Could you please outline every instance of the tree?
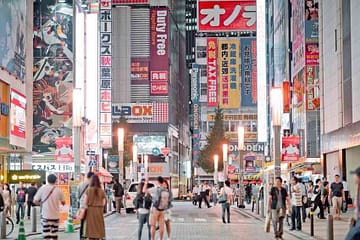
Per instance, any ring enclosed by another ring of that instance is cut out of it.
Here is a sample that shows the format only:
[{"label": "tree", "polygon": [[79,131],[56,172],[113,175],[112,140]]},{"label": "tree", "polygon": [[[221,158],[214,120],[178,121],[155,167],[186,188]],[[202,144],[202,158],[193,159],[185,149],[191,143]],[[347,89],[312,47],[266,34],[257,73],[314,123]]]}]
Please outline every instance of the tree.
[{"label": "tree", "polygon": [[214,172],[214,156],[216,153],[219,157],[218,167],[220,172],[223,168],[223,160],[222,145],[230,143],[225,136],[225,132],[223,124],[223,115],[222,110],[218,107],[215,111],[215,122],[212,131],[208,134],[207,139],[207,143],[204,148],[200,150],[200,155],[199,164],[206,172],[210,173]]}]

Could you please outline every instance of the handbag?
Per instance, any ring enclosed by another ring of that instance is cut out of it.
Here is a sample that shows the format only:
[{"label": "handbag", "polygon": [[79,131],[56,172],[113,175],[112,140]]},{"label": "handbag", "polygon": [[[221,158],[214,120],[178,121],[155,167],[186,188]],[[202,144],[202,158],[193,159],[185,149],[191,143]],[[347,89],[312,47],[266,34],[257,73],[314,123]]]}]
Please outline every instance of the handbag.
[{"label": "handbag", "polygon": [[347,202],[346,201],[342,201],[341,211],[344,213],[348,212],[347,211]]},{"label": "handbag", "polygon": [[272,215],[271,217],[271,212],[266,215],[266,216],[264,229],[266,233],[270,232],[270,225],[271,219]]},{"label": "handbag", "polygon": [[79,210],[78,208],[77,215],[77,219],[84,220],[86,218],[86,214],[87,210],[86,208],[80,208]]},{"label": "handbag", "polygon": [[224,193],[220,195],[218,203],[223,204],[221,203],[226,203],[227,201],[227,195],[228,194]]}]

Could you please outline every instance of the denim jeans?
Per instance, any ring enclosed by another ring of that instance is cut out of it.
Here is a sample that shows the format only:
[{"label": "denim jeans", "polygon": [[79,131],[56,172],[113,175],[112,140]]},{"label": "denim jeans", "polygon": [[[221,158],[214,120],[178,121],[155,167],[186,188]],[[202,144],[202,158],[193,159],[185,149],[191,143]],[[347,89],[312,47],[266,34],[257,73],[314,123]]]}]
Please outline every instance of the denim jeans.
[{"label": "denim jeans", "polygon": [[222,206],[222,218],[225,219],[225,211],[227,211],[227,221],[230,222],[230,203],[223,203]]},{"label": "denim jeans", "polygon": [[[24,218],[25,214],[25,202],[17,202],[16,205],[16,215],[17,221],[21,221],[19,220]],[[20,217],[20,209],[21,210],[21,219]]]},{"label": "denim jeans", "polygon": [[301,230],[301,219],[302,221],[301,216],[302,206],[292,206],[292,213],[291,217],[292,221],[292,229],[293,229],[297,228],[295,229]]},{"label": "denim jeans", "polygon": [[146,214],[138,214],[139,225],[138,234],[138,240],[141,240],[142,234],[143,225],[146,223],[147,223],[148,230],[148,234],[149,240],[151,239],[151,234],[149,220],[150,213]]}]

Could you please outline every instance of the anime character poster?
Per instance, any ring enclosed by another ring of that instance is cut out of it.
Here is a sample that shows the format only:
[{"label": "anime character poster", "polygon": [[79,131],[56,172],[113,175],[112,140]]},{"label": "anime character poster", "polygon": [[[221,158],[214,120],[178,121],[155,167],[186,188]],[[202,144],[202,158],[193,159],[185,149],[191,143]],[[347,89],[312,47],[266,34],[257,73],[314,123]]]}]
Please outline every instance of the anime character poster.
[{"label": "anime character poster", "polygon": [[25,52],[26,12],[26,0],[12,0],[10,1],[0,1],[0,66],[4,67],[7,71],[13,74],[23,81],[25,77]]},{"label": "anime character poster", "polygon": [[34,50],[33,87],[33,104],[34,108],[33,117],[33,151],[39,153],[46,153],[55,152],[56,146],[56,139],[60,137],[68,137],[72,136],[72,99],[73,77],[73,13],[72,0],[67,0],[61,3],[54,0],[36,0],[34,3],[34,35],[33,46]]}]

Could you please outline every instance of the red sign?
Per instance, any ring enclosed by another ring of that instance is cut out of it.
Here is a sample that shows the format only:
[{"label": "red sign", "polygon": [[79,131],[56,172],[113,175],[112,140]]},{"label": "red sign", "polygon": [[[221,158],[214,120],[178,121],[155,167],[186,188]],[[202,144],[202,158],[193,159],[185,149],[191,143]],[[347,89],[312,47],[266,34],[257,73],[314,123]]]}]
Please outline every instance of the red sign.
[{"label": "red sign", "polygon": [[62,138],[57,138],[55,142],[56,146],[55,157],[55,162],[63,162],[61,163],[68,162],[73,162],[74,158],[73,160],[72,140],[72,137],[60,137]]},{"label": "red sign", "polygon": [[132,58],[131,61],[131,80],[132,84],[148,84],[149,82],[149,59],[147,58]]},{"label": "red sign", "polygon": [[198,3],[197,13],[198,19],[198,31],[203,32],[236,31],[256,30],[256,0],[239,0],[235,1],[231,0],[216,1],[212,0],[199,0]]},{"label": "red sign", "polygon": [[115,5],[125,5],[140,4],[148,4],[149,2],[149,0],[112,0],[112,4]]},{"label": "red sign", "polygon": [[208,94],[208,106],[213,107],[217,107],[218,105],[218,84],[217,53],[217,38],[207,38],[207,72]]},{"label": "red sign", "polygon": [[312,42],[310,43],[306,43],[305,60],[306,65],[314,65],[318,66],[319,64],[319,43],[317,42]]},{"label": "red sign", "polygon": [[150,91],[150,96],[168,96],[168,15],[169,13],[167,7],[152,7],[150,11],[150,51]]},{"label": "red sign", "polygon": [[161,148],[161,151],[164,156],[167,156],[170,152],[170,148]]},{"label": "red sign", "polygon": [[21,93],[13,89],[11,89],[11,101],[10,116],[11,120],[10,123],[11,131],[10,129],[10,134],[17,137],[25,139],[26,135],[26,99],[25,95],[21,94]]},{"label": "red sign", "polygon": [[299,136],[289,136],[285,137],[285,135],[282,139],[282,159],[280,159],[284,162],[296,162],[299,160],[300,152],[299,148],[300,140]]},{"label": "red sign", "polygon": [[290,101],[291,103],[290,96],[290,82],[288,81],[284,81],[283,84],[283,112],[285,113],[289,113],[290,111]]}]

